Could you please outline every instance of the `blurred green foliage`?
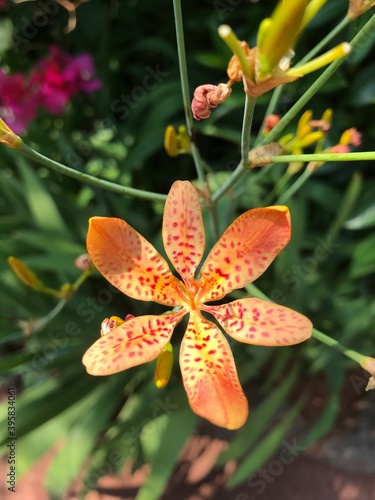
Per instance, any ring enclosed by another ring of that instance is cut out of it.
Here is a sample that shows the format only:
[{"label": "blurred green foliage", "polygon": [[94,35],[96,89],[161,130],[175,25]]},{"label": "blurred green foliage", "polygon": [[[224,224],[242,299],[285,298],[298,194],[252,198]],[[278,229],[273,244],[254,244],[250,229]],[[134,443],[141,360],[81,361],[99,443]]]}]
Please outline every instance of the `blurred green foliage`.
[{"label": "blurred green foliage", "polygon": [[[51,288],[74,282],[79,275],[73,260],[84,251],[88,219],[92,215],[121,216],[162,251],[160,232],[162,205],[123,197],[57,175],[2,147],[0,159],[0,344],[2,355],[0,367],[4,395],[9,385],[17,387],[18,475],[23,473],[57,442],[60,448],[45,479],[52,499],[60,499],[79,472],[85,470],[83,493],[93,488],[101,475],[119,471],[126,460],[131,459],[135,467],[145,462],[152,464],[151,473],[136,499],[159,498],[174,470],[179,452],[197,424],[197,417],[189,410],[177,365],[168,388],[159,391],[152,383],[153,367],[149,364],[106,378],[89,377],[80,361],[84,352],[98,336],[102,319],[111,315],[150,314],[164,310],[156,304],[134,302],[111,287],[97,274],[87,280],[70,301],[59,307],[55,298],[35,293],[19,282],[6,263],[9,255],[23,259]],[[1,66],[12,71],[29,71],[54,43],[73,55],[85,51],[93,55],[103,87],[94,94],[75,97],[61,117],[38,115],[23,140],[50,157],[80,171],[144,190],[167,193],[174,179],[195,179],[195,169],[190,155],[169,158],[162,147],[166,125],[180,126],[184,121],[171,2],[91,0],[77,8],[77,28],[69,34],[63,33],[69,16],[51,0],[12,4],[1,15]],[[325,164],[288,203],[292,214],[293,240],[256,284],[270,297],[307,315],[316,327],[363,353],[374,354],[375,290],[374,192],[375,184],[371,162]],[[329,406],[305,439],[306,445],[326,433],[336,420],[342,378],[349,365],[334,352],[312,340],[300,346],[279,350],[232,344],[242,385],[256,388],[249,404],[259,402],[247,425],[236,434],[227,432],[231,445],[218,461],[241,460],[241,466],[230,482],[234,486],[248,477],[272,455],[307,401],[293,398],[288,411],[278,414],[297,382],[324,373],[331,394]],[[254,45],[258,23],[272,12],[275,1],[241,2],[190,1],[183,5],[187,56],[191,91],[199,84],[225,82],[229,52],[217,35],[217,26],[224,22],[231,25],[239,37]],[[362,151],[372,149],[375,135],[375,93],[375,75],[373,59],[374,36],[360,46],[307,106],[319,117],[327,107],[333,107],[332,146],[346,128],[355,127],[363,134]],[[212,114],[211,119],[196,124],[196,139],[209,170],[211,187],[220,186],[239,161],[239,143],[244,97],[241,85],[236,86],[230,99]],[[260,205],[287,168],[277,164],[254,183],[260,171],[253,170],[218,205],[218,219],[221,231],[242,211]],[[295,53],[298,61],[344,17],[347,2],[330,0],[302,35]],[[315,73],[285,87],[277,111],[283,115],[317,77]],[[271,93],[257,100],[253,133],[258,133]],[[336,42],[352,37],[370,16],[370,12],[357,19]],[[57,314],[41,329],[37,323],[53,311]],[[6,419],[6,402],[0,406],[0,421]],[[1,425],[1,443],[6,443],[6,427]],[[296,119],[286,131],[295,131]],[[173,338],[177,346],[182,329]]]}]

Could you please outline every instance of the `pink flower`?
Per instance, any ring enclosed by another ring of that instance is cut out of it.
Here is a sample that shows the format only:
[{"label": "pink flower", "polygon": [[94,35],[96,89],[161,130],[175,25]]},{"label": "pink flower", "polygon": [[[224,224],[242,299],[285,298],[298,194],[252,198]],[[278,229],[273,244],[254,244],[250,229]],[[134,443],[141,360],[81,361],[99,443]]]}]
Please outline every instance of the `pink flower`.
[{"label": "pink flower", "polygon": [[36,95],[34,89],[30,87],[25,76],[20,73],[15,73],[11,75],[7,74],[0,68],[0,114],[8,126],[12,129],[15,134],[19,134],[23,132],[34,118],[36,114],[38,105],[38,100]]},{"label": "pink flower", "polygon": [[76,93],[83,92],[92,92],[100,88],[102,82],[94,79],[94,64],[91,56],[87,54],[83,54],[72,57],[62,51],[57,47],[51,47],[49,57],[39,63],[37,67],[31,75],[31,81],[38,89],[40,96],[40,104],[53,114],[58,115],[62,113],[65,106]]}]

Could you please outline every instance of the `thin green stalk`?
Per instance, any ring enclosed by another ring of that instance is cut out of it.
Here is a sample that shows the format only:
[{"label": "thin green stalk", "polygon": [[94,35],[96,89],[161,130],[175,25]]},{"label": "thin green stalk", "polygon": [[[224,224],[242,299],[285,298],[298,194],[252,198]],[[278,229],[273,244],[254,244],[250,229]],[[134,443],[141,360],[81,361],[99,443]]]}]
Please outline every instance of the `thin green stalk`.
[{"label": "thin green stalk", "polygon": [[356,161],[375,160],[375,151],[367,151],[365,152],[337,153],[316,153],[310,154],[290,155],[286,155],[272,156],[271,159],[273,163],[287,163],[296,161],[309,162],[326,162],[330,161],[334,162],[345,161]]},{"label": "thin green stalk", "polygon": [[362,367],[362,364],[368,357],[348,348],[335,339],[334,339],[314,328],[312,333],[312,337],[322,343],[335,349],[339,351],[349,358],[360,364]]},{"label": "thin green stalk", "polygon": [[277,182],[273,189],[272,190],[268,195],[263,202],[265,206],[269,205],[278,194],[282,192],[284,188],[290,179],[291,175],[288,171],[286,171]]},{"label": "thin green stalk", "polygon": [[310,177],[313,173],[313,170],[311,170],[305,169],[303,172],[291,186],[281,195],[275,203],[277,205],[286,203],[288,199],[296,193]]},{"label": "thin green stalk", "polygon": [[281,85],[274,89],[273,93],[264,116],[265,117],[262,124],[260,128],[254,144],[254,146],[257,146],[262,137],[262,134],[266,117],[273,113],[281,96],[284,87],[285,86]]},{"label": "thin green stalk", "polygon": [[183,22],[181,4],[180,0],[173,0],[174,14],[177,45],[179,64],[180,77],[184,110],[188,133],[191,140],[191,149],[194,162],[197,173],[197,176],[202,186],[205,182],[205,178],[203,165],[198,148],[197,147],[194,140],[194,124],[191,109],[190,96],[187,67],[183,27]]},{"label": "thin green stalk", "polygon": [[18,150],[26,156],[42,165],[59,173],[76,179],[80,181],[94,186],[103,189],[117,193],[126,196],[152,201],[159,201],[164,202],[166,199],[166,195],[150,192],[116,184],[73,169],[67,166],[53,160],[37,152],[23,143],[21,147]]},{"label": "thin green stalk", "polygon": [[72,288],[74,292],[76,292],[86,279],[92,275],[95,269],[93,266],[90,266],[89,269],[88,269],[81,273],[81,274],[77,279],[72,285]]},{"label": "thin green stalk", "polygon": [[242,164],[243,168],[247,168],[250,162],[249,157],[251,130],[254,113],[255,106],[256,102],[256,98],[246,95],[244,112],[242,129],[241,142],[241,148]]},{"label": "thin green stalk", "polygon": [[[339,59],[330,64],[305,93],[283,117],[280,121],[259,144],[259,146],[274,142],[284,129],[299,112],[320,89],[326,82],[337,70],[343,63],[346,59],[347,56]],[[375,24],[375,15],[373,15],[352,40],[350,44],[353,50],[359,45],[365,37],[370,36]]]},{"label": "thin green stalk", "polygon": [[241,160],[230,177],[212,196],[213,205],[238,181],[246,171],[246,167],[250,164],[249,156],[251,131],[252,123],[256,101],[256,99],[246,95],[241,138]]},{"label": "thin green stalk", "polygon": [[312,59],[336,36],[350,23],[350,19],[348,17],[344,17],[340,23],[330,32],[326,35],[327,36],[323,39],[308,53],[297,63],[295,67],[298,67]]}]

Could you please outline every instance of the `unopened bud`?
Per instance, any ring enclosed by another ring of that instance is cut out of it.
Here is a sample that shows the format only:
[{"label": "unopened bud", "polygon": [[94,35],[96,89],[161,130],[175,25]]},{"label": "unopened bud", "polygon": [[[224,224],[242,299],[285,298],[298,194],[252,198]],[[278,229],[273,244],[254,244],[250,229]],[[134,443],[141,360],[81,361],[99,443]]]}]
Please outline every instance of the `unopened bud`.
[{"label": "unopened bud", "polygon": [[170,379],[172,371],[174,358],[172,345],[169,342],[157,358],[155,370],[154,375],[154,381],[157,388],[164,388],[168,383]]}]

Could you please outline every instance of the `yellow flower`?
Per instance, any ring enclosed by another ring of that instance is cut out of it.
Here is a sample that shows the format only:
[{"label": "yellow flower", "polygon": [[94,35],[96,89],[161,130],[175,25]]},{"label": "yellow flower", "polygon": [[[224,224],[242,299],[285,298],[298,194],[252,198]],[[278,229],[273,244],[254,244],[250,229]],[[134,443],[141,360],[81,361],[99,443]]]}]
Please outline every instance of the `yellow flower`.
[{"label": "yellow flower", "polygon": [[294,54],[293,49],[299,34],[306,24],[317,12],[325,2],[321,0],[310,2],[306,0],[298,0],[286,2],[280,1],[271,17],[263,20],[259,27],[256,47],[252,48],[244,41],[240,42],[228,25],[219,26],[219,35],[227,44],[234,54],[229,63],[227,72],[231,82],[243,80],[245,92],[251,96],[256,97],[278,86],[295,80],[330,63],[335,60],[348,54],[351,49],[349,43],[343,43],[322,55],[305,64],[290,70],[290,61]]}]

